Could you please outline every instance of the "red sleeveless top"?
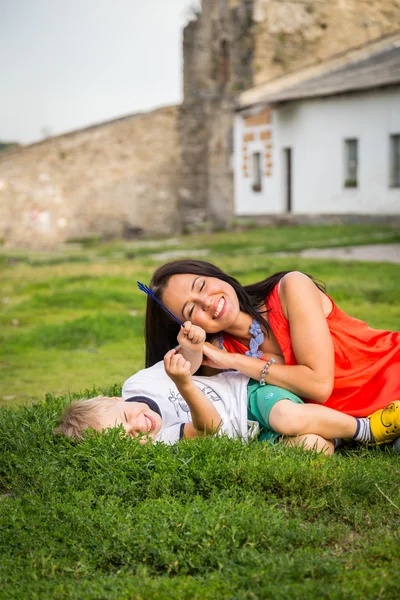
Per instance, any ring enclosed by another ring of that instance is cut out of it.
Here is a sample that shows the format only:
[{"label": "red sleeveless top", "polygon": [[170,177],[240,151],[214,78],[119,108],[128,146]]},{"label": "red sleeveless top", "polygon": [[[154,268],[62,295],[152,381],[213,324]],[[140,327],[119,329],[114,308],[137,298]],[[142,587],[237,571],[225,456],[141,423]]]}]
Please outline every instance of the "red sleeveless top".
[{"label": "red sleeveless top", "polygon": [[[334,346],[335,365],[334,376],[334,388],[331,396],[323,405],[351,415],[365,417],[395,400],[400,400],[400,333],[372,329],[364,322],[349,316],[337,307],[332,300],[332,309],[327,319]],[[286,365],[298,365],[293,350],[290,335],[289,323],[282,311],[277,284],[267,300],[268,318],[272,330],[280,346]],[[243,354],[249,349],[228,334],[223,333],[223,345],[230,352]],[[313,400],[303,399],[308,403]]]}]

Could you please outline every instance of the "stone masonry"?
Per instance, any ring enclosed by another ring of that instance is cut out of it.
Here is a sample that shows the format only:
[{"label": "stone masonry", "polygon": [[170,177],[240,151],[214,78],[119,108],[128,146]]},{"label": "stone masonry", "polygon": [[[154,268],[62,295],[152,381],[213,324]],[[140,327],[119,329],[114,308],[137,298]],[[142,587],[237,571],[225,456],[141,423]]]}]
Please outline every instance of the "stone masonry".
[{"label": "stone masonry", "polygon": [[400,0],[382,0],[376,1],[360,0],[255,0],[254,12],[255,46],[253,69],[255,86],[278,76],[326,59],[351,48],[356,48],[384,36],[398,31],[400,27]]},{"label": "stone masonry", "polygon": [[133,237],[142,233],[161,235],[199,228],[224,228],[230,225],[233,215],[233,118],[238,94],[255,86],[355,48],[361,48],[400,29],[400,0],[227,0],[202,0],[202,7],[185,28],[183,34],[183,82],[184,96],[182,105],[162,108],[151,112],[132,115],[45,140],[39,143],[0,154],[0,236],[8,247],[46,248],[68,239],[92,236],[109,237],[118,236]]},{"label": "stone masonry", "polygon": [[170,234],[180,230],[177,207],[181,180],[180,149],[177,128],[178,107],[172,106],[146,113],[134,115],[49,139],[0,156],[0,235],[9,247],[50,248],[60,241],[96,235],[103,237],[133,237],[141,233]]}]

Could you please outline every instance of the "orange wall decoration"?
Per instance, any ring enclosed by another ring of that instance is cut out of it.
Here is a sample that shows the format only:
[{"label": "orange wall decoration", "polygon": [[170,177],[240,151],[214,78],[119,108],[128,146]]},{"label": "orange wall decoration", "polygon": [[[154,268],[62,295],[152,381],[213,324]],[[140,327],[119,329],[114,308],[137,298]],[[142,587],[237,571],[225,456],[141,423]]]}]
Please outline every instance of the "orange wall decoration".
[{"label": "orange wall decoration", "polygon": [[261,127],[261,131],[257,132],[247,132],[243,133],[242,158],[242,170],[245,178],[249,178],[249,166],[248,143],[255,141],[259,136],[259,140],[263,142],[264,150],[264,175],[268,177],[272,175],[272,149],[271,110],[269,109],[264,109],[257,114],[249,116],[243,119],[244,127]]}]

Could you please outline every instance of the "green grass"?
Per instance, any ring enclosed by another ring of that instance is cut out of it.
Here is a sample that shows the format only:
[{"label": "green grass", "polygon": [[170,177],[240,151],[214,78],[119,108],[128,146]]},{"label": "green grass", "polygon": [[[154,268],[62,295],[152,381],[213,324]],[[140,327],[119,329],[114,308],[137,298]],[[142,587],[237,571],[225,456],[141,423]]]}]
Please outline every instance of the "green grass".
[{"label": "green grass", "polygon": [[388,448],[348,449],[330,458],[279,446],[272,448],[254,442],[248,446],[228,439],[191,440],[172,447],[159,445],[143,447],[134,440],[122,438],[119,431],[89,438],[79,445],[51,434],[62,408],[74,397],[120,393],[121,383],[144,364],[143,326],[146,297],[137,289],[136,280],[148,282],[155,267],[165,260],[153,256],[165,249],[184,252],[209,248],[209,259],[247,284],[281,269],[301,269],[324,281],[330,294],[343,309],[375,327],[400,330],[400,288],[399,265],[273,257],[272,252],[373,241],[400,241],[395,229],[377,227],[333,227],[264,229],[145,242],[71,245],[56,253],[1,252],[2,299],[0,317],[0,492],[0,599],[229,599],[397,599],[400,543],[400,457]]},{"label": "green grass", "polygon": [[0,404],[13,405],[44,397],[47,392],[58,394],[81,391],[88,385],[120,384],[136,370],[143,367],[143,331],[145,296],[137,290],[136,281],[148,282],[155,267],[167,259],[158,257],[162,251],[179,251],[183,255],[206,249],[209,253],[204,259],[213,261],[245,283],[264,278],[268,274],[281,269],[298,269],[307,271],[326,282],[328,291],[344,310],[370,322],[371,326],[398,330],[400,321],[400,299],[398,266],[386,264],[309,260],[300,259],[294,255],[284,258],[272,257],[271,253],[303,248],[380,241],[400,241],[400,235],[394,227],[368,226],[333,226],[259,229],[188,236],[166,240],[149,240],[125,243],[117,241],[102,244],[95,240],[79,245],[75,243],[53,253],[32,253],[1,250],[0,257],[3,296],[0,309]]},{"label": "green grass", "polygon": [[348,451],[330,458],[279,446],[270,448],[256,442],[247,447],[238,442],[226,439],[186,441],[174,447],[159,445],[143,447],[135,440],[122,438],[118,432],[92,437],[79,444],[51,435],[64,399],[48,396],[45,402],[11,412],[3,410],[0,414],[0,520],[0,566],[1,598],[277,598],[396,598],[398,591],[400,496],[400,460],[387,449]]}]

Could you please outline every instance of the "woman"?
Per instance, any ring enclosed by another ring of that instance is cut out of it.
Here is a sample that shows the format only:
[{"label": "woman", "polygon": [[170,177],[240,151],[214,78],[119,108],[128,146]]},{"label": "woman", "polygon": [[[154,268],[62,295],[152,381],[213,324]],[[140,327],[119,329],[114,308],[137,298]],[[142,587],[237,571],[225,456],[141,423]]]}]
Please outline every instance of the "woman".
[{"label": "woman", "polygon": [[[212,264],[203,261],[177,260],[159,267],[153,275],[151,286],[156,296],[182,321],[189,321],[203,328],[215,344],[215,339],[229,354],[207,344],[204,352],[207,356],[206,364],[214,367],[236,369],[251,377],[288,390],[311,402],[319,403],[354,416],[367,416],[400,397],[400,333],[373,330],[365,323],[351,317],[339,309],[321,286],[309,276],[299,272],[281,272],[254,284],[244,286]],[[179,327],[152,299],[148,298],[146,322],[146,356],[147,366],[154,364],[174,345]],[[393,410],[400,410],[398,402]]]}]

